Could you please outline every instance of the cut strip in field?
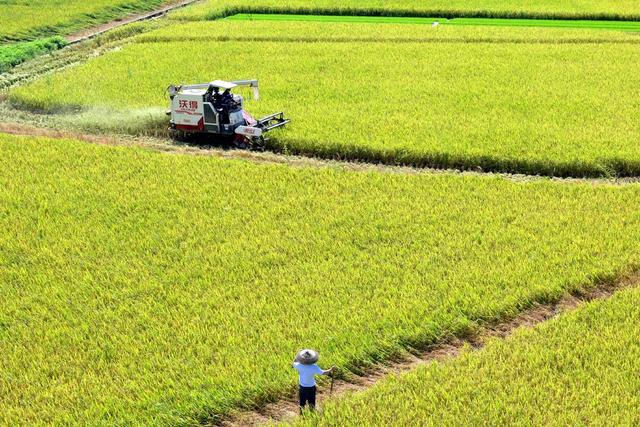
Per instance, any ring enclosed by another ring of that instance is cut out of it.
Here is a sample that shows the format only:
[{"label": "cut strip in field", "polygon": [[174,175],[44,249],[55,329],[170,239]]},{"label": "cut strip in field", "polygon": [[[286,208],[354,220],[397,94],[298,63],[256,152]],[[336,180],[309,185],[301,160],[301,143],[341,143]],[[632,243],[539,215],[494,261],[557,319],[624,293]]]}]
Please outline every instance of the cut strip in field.
[{"label": "cut strip in field", "polygon": [[44,423],[176,425],[216,420],[235,408],[245,408],[280,399],[295,387],[296,378],[290,371],[290,357],[302,346],[323,348],[323,361],[357,373],[371,364],[474,330],[477,325],[512,316],[535,303],[554,301],[568,293],[610,282],[640,265],[640,217],[636,208],[640,185],[565,185],[544,181],[517,183],[502,178],[367,173],[258,164],[194,156],[169,155],[140,149],[93,145],[76,141],[0,136],[0,157],[10,159],[0,171],[0,301],[0,379],[0,424]]},{"label": "cut strip in field", "polygon": [[[581,30],[562,42],[553,39],[573,30],[443,26],[265,22],[226,22],[175,25],[141,37],[140,42],[16,89],[9,94],[10,101],[18,107],[49,111],[82,109],[102,111],[94,116],[98,121],[109,120],[108,109],[127,112],[150,111],[149,120],[131,120],[142,128],[161,122],[167,102],[165,88],[171,83],[207,82],[215,78],[259,78],[263,95],[261,102],[247,102],[247,109],[257,115],[283,110],[294,120],[290,127],[271,141],[270,149],[296,154],[396,164],[559,176],[640,176],[640,123],[637,119],[640,95],[640,73],[635,73],[640,47],[637,36],[628,33]],[[271,37],[276,41],[248,41],[252,37]],[[336,41],[317,40],[330,32]],[[109,76],[95,81],[107,69]],[[200,54],[204,51],[217,53],[213,56]],[[244,41],[232,40],[239,33]],[[379,36],[385,43],[372,41]],[[164,43],[147,43],[155,39]]]},{"label": "cut strip in field", "polygon": [[410,373],[386,379],[367,391],[325,404],[321,416],[299,420],[293,425],[336,426],[389,425],[458,425],[462,419],[468,425],[507,425],[523,420],[533,425],[637,425],[640,421],[637,409],[640,404],[637,361],[640,356],[639,336],[640,310],[640,290],[634,289],[621,292],[608,300],[593,302],[580,309],[531,329],[521,329],[506,340],[495,340],[480,352],[469,352],[450,362],[437,362],[420,367]]}]

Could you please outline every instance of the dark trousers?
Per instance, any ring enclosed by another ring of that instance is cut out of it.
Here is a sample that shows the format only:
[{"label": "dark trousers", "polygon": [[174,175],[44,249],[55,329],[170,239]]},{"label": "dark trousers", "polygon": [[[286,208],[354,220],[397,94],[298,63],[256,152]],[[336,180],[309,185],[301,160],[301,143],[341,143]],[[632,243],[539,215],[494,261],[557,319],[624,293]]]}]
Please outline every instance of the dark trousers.
[{"label": "dark trousers", "polygon": [[316,401],[316,386],[309,387],[299,386],[299,392],[300,406],[301,410],[308,404],[310,409],[313,410],[315,409]]}]

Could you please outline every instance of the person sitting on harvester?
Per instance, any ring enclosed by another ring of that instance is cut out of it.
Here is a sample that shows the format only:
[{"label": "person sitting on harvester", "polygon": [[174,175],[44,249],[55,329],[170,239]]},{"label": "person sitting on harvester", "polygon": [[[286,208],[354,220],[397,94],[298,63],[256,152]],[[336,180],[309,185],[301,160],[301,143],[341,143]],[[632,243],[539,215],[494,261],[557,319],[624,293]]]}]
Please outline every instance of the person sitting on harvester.
[{"label": "person sitting on harvester", "polygon": [[212,103],[215,109],[219,109],[220,107],[221,96],[219,92],[219,88],[213,85],[209,85],[205,97],[205,101]]},{"label": "person sitting on harvester", "polygon": [[231,94],[229,89],[225,89],[225,90],[221,96],[221,103],[225,109],[231,110],[234,106],[235,102],[233,95]]},{"label": "person sitting on harvester", "polygon": [[308,349],[299,351],[294,360],[292,366],[299,372],[299,389],[300,411],[304,409],[307,404],[311,410],[315,410],[316,400],[316,386],[315,375],[326,375],[334,372],[335,366],[327,370],[321,369],[317,364],[319,357],[318,352]]}]

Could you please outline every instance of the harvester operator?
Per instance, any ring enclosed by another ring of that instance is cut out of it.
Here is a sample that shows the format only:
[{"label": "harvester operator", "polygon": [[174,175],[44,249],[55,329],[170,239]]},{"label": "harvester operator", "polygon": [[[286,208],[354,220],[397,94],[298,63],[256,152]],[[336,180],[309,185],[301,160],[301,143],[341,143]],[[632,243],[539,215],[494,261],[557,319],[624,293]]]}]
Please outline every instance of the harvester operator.
[{"label": "harvester operator", "polygon": [[207,91],[205,100],[212,103],[214,108],[217,109],[221,108],[221,96],[219,92],[219,88],[213,85],[210,85]]},{"label": "harvester operator", "polygon": [[221,96],[221,101],[222,105],[226,108],[231,109],[233,105],[235,102],[232,94],[231,94],[229,89],[225,89],[225,90]]}]

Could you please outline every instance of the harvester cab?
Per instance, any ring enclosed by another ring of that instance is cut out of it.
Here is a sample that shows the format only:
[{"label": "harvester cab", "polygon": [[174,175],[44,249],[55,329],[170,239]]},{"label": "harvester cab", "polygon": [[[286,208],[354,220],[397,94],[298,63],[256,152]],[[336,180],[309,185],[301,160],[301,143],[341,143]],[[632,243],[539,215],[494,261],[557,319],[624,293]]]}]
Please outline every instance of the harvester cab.
[{"label": "harvester cab", "polygon": [[254,99],[259,99],[259,87],[258,80],[248,80],[230,81],[216,80],[209,83],[190,85],[170,85],[168,91],[171,104],[167,113],[170,117],[170,131],[174,137],[195,134],[207,134],[230,142],[238,148],[264,149],[266,140],[265,133],[285,125],[291,121],[285,118],[283,111],[256,120],[244,110],[244,100],[241,95],[232,93],[233,89],[240,86],[248,87],[252,89]]}]

